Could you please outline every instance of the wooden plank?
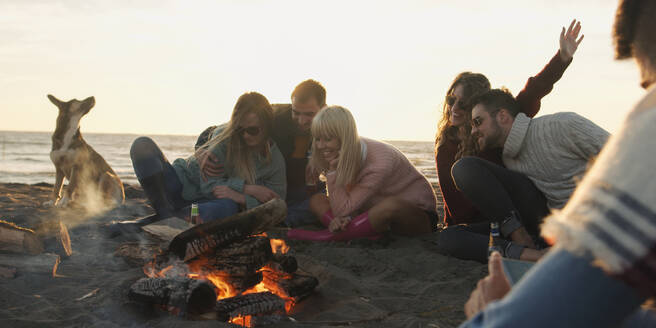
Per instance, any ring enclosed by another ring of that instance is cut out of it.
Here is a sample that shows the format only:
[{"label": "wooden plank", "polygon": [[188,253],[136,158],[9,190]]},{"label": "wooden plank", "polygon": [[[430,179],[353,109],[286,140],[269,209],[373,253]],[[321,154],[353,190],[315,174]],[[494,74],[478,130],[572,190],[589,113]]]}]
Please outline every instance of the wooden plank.
[{"label": "wooden plank", "polygon": [[0,250],[10,252],[16,253],[39,254],[43,252],[44,248],[43,244],[32,230],[19,227],[13,223],[1,220],[0,221]]},{"label": "wooden plank", "polygon": [[60,258],[58,255],[49,253],[44,253],[32,256],[30,255],[4,254],[0,254],[0,266],[4,266],[16,268],[17,273],[28,273],[47,274],[55,276],[57,271],[57,268],[60,262]]},{"label": "wooden plank", "polygon": [[268,202],[250,210],[225,218],[197,225],[177,235],[171,242],[168,250],[179,258],[186,261],[194,258],[203,253],[216,248],[244,238],[251,235],[262,233],[268,228],[277,224],[283,221],[287,214],[287,209],[285,201],[280,199],[274,199]]}]

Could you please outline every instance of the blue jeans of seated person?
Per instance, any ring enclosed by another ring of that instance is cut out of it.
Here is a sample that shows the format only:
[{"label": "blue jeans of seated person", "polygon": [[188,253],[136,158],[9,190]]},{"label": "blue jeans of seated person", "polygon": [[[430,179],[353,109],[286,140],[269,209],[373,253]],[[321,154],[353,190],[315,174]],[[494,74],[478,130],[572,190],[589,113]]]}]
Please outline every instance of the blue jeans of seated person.
[{"label": "blue jeans of seated person", "polygon": [[488,305],[486,309],[461,325],[460,328],[493,328],[531,327],[535,328],[572,327],[582,328],[589,327],[654,327],[656,323],[656,316],[638,309],[645,298],[637,294],[634,289],[622,282],[607,275],[600,269],[591,265],[589,259],[576,256],[562,249],[554,249],[531,269],[512,289],[503,299]]},{"label": "blue jeans of seated person", "polygon": [[[289,227],[296,227],[311,224],[316,224],[318,221],[315,215],[310,211],[309,202],[309,198],[313,195],[308,195],[307,188],[302,188],[288,189],[286,198],[287,202],[287,216],[284,223]],[[317,193],[325,193],[325,184],[321,184],[316,192]]]},{"label": "blue jeans of seated person", "polygon": [[[173,167],[166,158],[160,149],[151,138],[145,137],[139,137],[133,142],[130,153],[135,173],[140,182],[145,178],[156,174],[163,173],[164,177],[164,191],[169,202],[175,210],[183,211],[187,216],[190,211],[188,208],[192,202],[181,198],[183,187]],[[239,212],[239,205],[232,200],[226,198],[222,199],[197,200],[199,211],[199,215],[203,221],[209,221],[233,215]],[[187,211],[183,210],[187,207]]]}]

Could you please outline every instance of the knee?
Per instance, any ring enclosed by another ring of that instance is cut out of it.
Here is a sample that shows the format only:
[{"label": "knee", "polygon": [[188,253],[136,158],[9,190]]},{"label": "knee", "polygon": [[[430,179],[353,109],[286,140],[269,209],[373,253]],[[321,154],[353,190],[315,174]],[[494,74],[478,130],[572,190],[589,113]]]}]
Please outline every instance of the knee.
[{"label": "knee", "polygon": [[384,213],[391,217],[396,215],[403,211],[403,210],[409,206],[413,206],[406,201],[401,199],[397,197],[387,197],[380,201],[376,206],[380,213]]},{"label": "knee", "polygon": [[472,178],[474,172],[481,169],[480,164],[481,159],[474,157],[463,157],[454,163],[451,169],[451,175],[455,184],[457,188],[461,190],[461,188],[467,185],[471,182],[475,182]]},{"label": "knee", "polygon": [[457,226],[450,226],[442,230],[437,234],[436,243],[440,252],[446,254],[452,254],[459,246],[461,242],[462,238],[462,227],[455,225]]},{"label": "knee", "polygon": [[133,161],[147,156],[152,153],[155,148],[157,147],[155,143],[152,139],[148,137],[143,136],[134,140],[131,146],[130,151],[130,155]]}]

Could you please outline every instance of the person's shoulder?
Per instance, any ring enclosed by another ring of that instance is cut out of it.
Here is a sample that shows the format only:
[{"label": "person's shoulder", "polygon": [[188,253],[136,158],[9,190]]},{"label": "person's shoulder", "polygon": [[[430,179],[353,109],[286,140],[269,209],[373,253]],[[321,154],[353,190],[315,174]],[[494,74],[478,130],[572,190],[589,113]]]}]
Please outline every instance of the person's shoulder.
[{"label": "person's shoulder", "polygon": [[272,104],[274,119],[281,119],[289,117],[290,120],[291,118],[292,104]]}]

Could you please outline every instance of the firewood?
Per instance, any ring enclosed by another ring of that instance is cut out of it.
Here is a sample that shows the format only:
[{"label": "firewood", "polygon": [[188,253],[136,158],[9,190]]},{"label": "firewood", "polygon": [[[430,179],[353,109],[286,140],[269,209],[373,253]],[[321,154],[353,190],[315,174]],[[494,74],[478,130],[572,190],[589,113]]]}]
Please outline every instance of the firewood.
[{"label": "firewood", "polygon": [[161,251],[158,245],[152,244],[144,244],[137,242],[130,242],[122,244],[118,247],[114,253],[114,256],[122,257],[126,263],[132,266],[142,266],[147,263],[151,261],[155,258],[155,255],[159,254]]},{"label": "firewood", "polygon": [[270,242],[268,238],[264,237],[256,236],[252,236],[254,237],[249,237],[241,241],[235,242],[223,248],[216,249],[215,256],[227,258],[228,257],[244,255],[248,255],[252,254],[256,252],[261,252],[269,254],[273,253],[272,252]]},{"label": "firewood", "polygon": [[16,268],[17,273],[29,273],[46,274],[54,276],[56,275],[57,269],[60,262],[60,258],[58,255],[49,253],[44,253],[42,254],[32,256],[28,255],[0,254],[0,265],[10,267]]},{"label": "firewood", "polygon": [[226,322],[232,318],[240,316],[259,314],[266,314],[278,312],[284,313],[285,309],[285,301],[276,295],[269,292],[263,292],[261,293],[257,293],[242,295],[224,299],[217,301],[215,309],[217,314],[217,319]]},{"label": "firewood", "polygon": [[19,227],[13,223],[1,220],[0,221],[0,250],[17,253],[38,254],[42,253],[44,249],[43,243],[39,239],[32,230]]},{"label": "firewood", "polygon": [[280,199],[275,199],[245,212],[239,213],[230,217],[197,225],[177,235],[171,242],[169,246],[169,251],[185,261],[192,259],[200,255],[216,248],[242,239],[248,236],[260,233],[266,230],[266,229],[283,221],[286,216],[287,211],[285,202]]},{"label": "firewood", "polygon": [[131,300],[142,303],[156,305],[164,306],[168,309],[176,309],[180,314],[195,313],[202,313],[210,311],[215,305],[216,298],[216,294],[213,287],[208,283],[202,280],[198,280],[187,278],[142,278],[137,281],[130,287],[128,296]]},{"label": "firewood", "polygon": [[269,263],[265,266],[269,269],[283,273],[287,273],[288,274],[296,272],[298,266],[296,258],[290,255],[280,254],[273,254],[271,259]]},{"label": "firewood", "polygon": [[263,272],[263,279],[267,285],[272,286],[285,297],[290,298],[294,298],[298,300],[302,299],[311,294],[318,284],[318,281],[315,277],[299,274],[288,275],[284,276],[274,272],[268,271]]}]

